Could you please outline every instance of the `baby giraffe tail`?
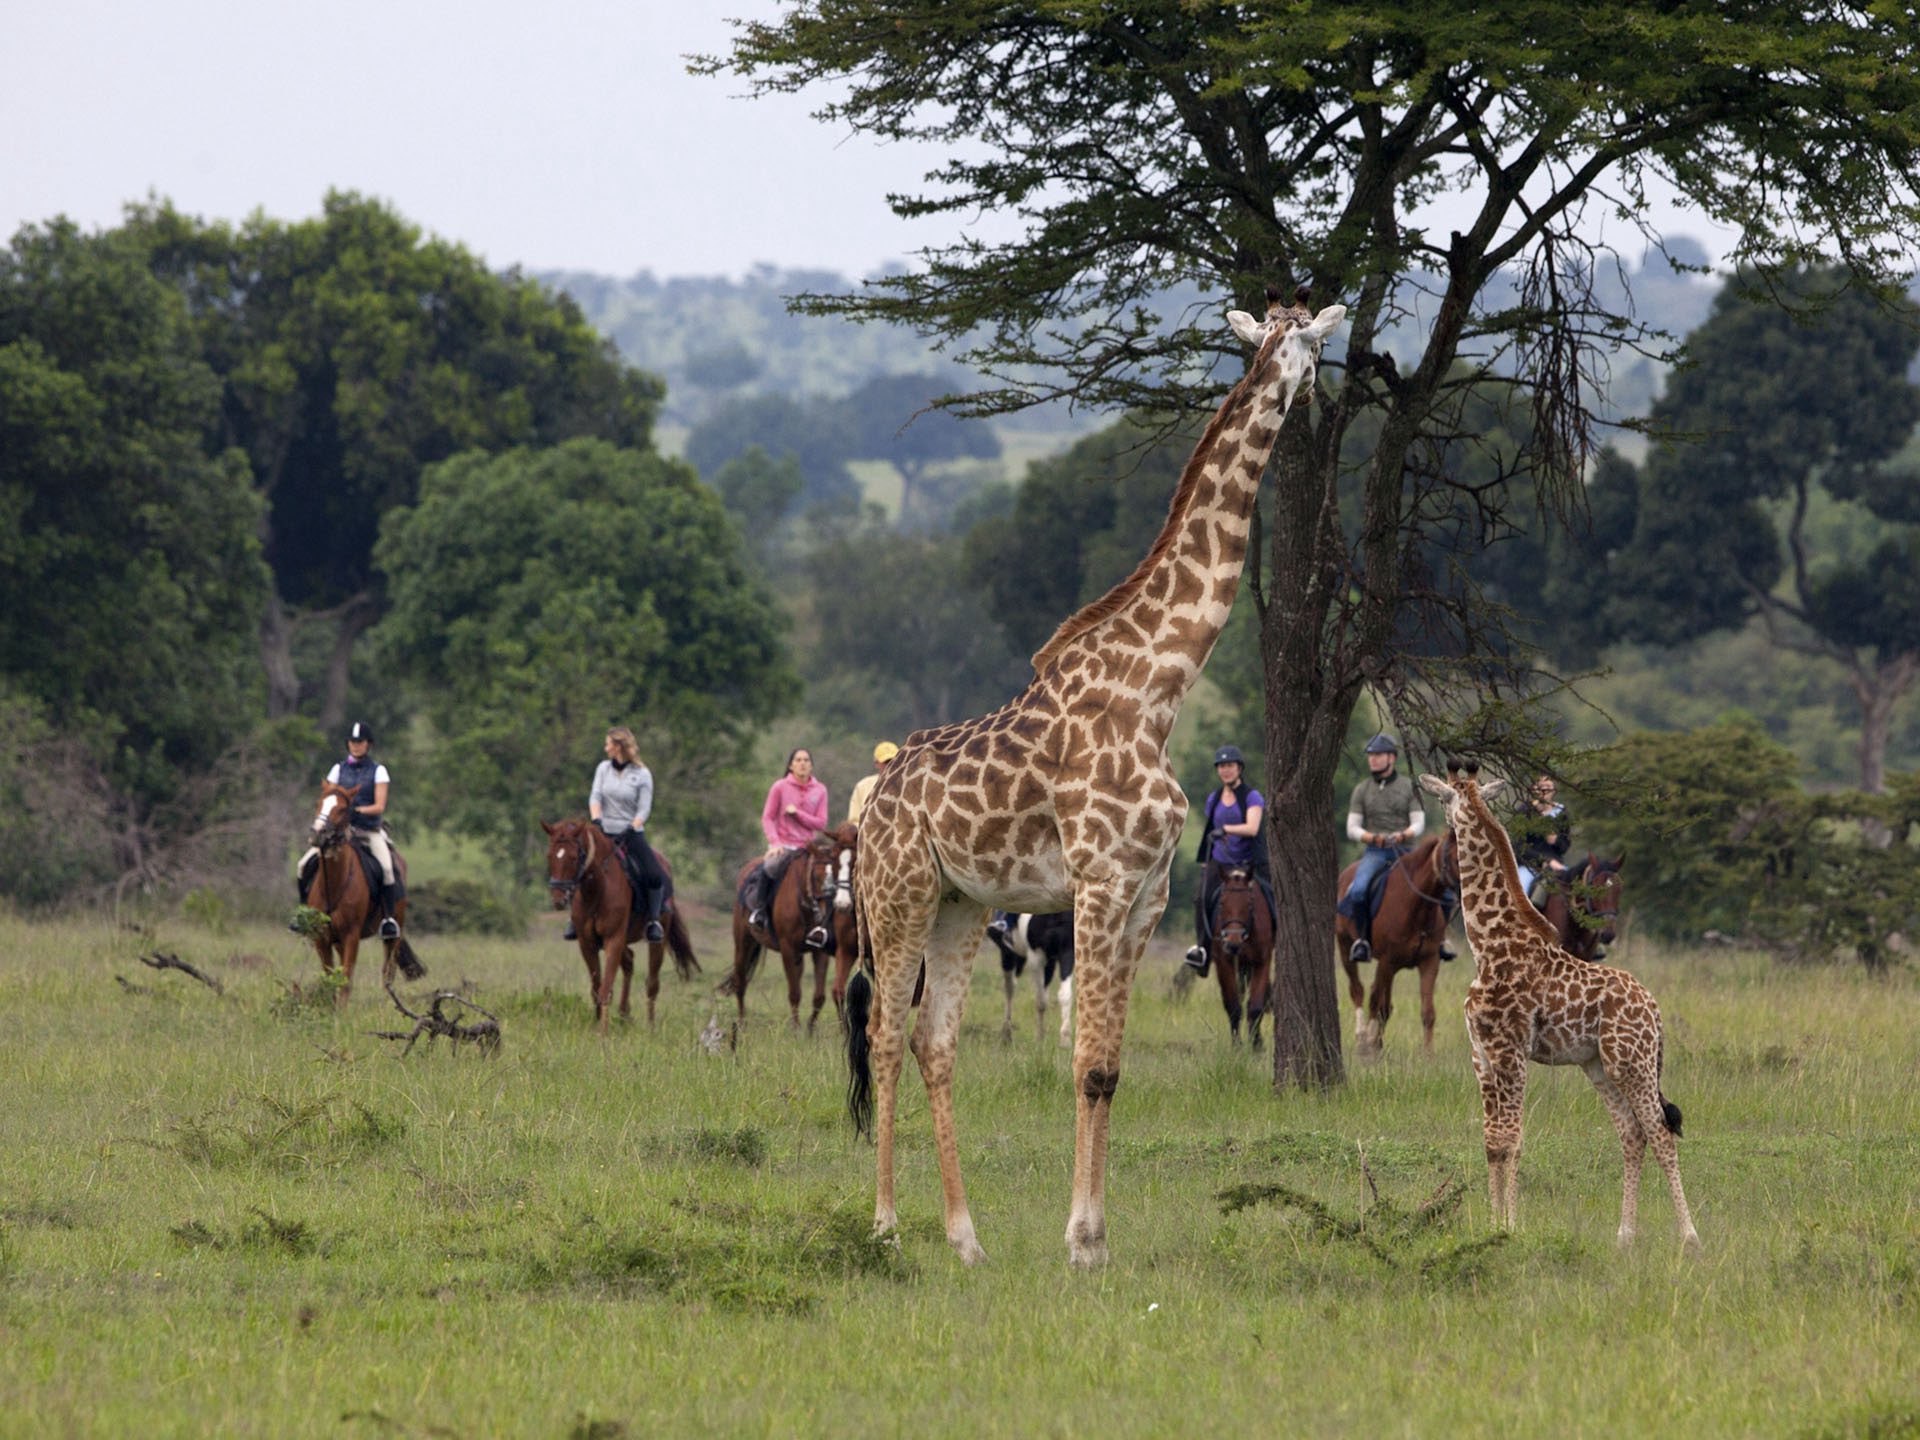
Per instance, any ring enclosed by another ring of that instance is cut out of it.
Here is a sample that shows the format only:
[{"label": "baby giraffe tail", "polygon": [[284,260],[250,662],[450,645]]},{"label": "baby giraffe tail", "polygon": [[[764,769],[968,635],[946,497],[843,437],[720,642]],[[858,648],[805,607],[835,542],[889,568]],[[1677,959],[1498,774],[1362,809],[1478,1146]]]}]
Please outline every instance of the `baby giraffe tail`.
[{"label": "baby giraffe tail", "polygon": [[[1677,1137],[1682,1137],[1682,1127],[1683,1119],[1681,1110],[1666,1098],[1663,1092],[1657,1091],[1662,1110],[1663,1120],[1667,1128]],[[1664,1036],[1662,1036],[1656,1056],[1656,1079],[1663,1064]]]}]

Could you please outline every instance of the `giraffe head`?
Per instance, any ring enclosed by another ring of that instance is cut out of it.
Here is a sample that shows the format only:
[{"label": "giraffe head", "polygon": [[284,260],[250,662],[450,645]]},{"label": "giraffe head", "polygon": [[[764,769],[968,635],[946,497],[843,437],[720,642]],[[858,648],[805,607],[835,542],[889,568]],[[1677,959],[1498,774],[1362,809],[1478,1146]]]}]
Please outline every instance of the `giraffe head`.
[{"label": "giraffe head", "polygon": [[1335,304],[1311,315],[1305,305],[1310,289],[1304,284],[1296,289],[1293,304],[1283,304],[1278,290],[1267,290],[1268,306],[1263,320],[1239,310],[1228,311],[1227,319],[1234,333],[1257,351],[1248,373],[1262,373],[1268,366],[1286,403],[1309,403],[1324,340],[1344,321],[1347,307]]},{"label": "giraffe head", "polygon": [[[1477,779],[1478,763],[1473,761],[1460,762],[1449,760],[1446,781],[1432,774],[1420,775],[1420,785],[1440,800],[1447,816],[1449,828],[1457,832],[1465,825],[1470,825],[1478,819],[1472,807],[1475,802],[1485,802],[1504,787],[1505,782],[1499,777],[1490,777],[1484,781]],[[1481,811],[1485,813],[1485,805],[1481,803]]]}]

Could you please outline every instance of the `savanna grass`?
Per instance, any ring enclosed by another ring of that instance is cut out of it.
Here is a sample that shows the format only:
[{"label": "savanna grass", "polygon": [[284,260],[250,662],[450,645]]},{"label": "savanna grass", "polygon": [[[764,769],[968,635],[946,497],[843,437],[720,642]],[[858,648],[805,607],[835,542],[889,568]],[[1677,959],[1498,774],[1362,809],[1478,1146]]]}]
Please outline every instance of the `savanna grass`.
[{"label": "savanna grass", "polygon": [[[1600,1104],[1575,1072],[1532,1073],[1517,1233],[1489,1230],[1477,1103],[1458,1008],[1470,961],[1442,972],[1442,1023],[1430,1057],[1402,1000],[1384,1057],[1329,1094],[1273,1093],[1267,1056],[1231,1050],[1212,987],[1173,990],[1173,946],[1154,952],[1135,992],[1111,1149],[1111,1267],[1081,1276],[1064,1263],[1073,1120],[1068,1055],[1022,1026],[1002,1045],[998,972],[983,950],[956,1088],[970,1196],[989,1262],[964,1270],[944,1246],[924,1093],[910,1075],[902,1090],[901,1243],[871,1241],[872,1151],[848,1132],[837,1044],[789,1033],[777,970],[757,977],[737,1048],[712,1057],[697,1044],[725,947],[717,921],[695,927],[707,977],[663,990],[660,1023],[594,1035],[577,953],[554,938],[439,937],[420,944],[431,988],[467,984],[504,1026],[500,1054],[399,1049],[370,1034],[397,1024],[371,965],[341,1012],[306,946],[283,933],[181,922],[157,934],[0,919],[0,1435],[860,1435],[1475,1434],[1905,1435],[1920,1412],[1920,1100],[1915,973],[1781,967],[1759,956],[1634,950],[1623,957],[1659,996],[1667,1022],[1665,1090],[1687,1113],[1681,1161],[1706,1253],[1681,1257],[1663,1187],[1649,1164],[1637,1248],[1618,1252],[1619,1150]],[[223,979],[226,994],[134,963],[155,942]]]}]

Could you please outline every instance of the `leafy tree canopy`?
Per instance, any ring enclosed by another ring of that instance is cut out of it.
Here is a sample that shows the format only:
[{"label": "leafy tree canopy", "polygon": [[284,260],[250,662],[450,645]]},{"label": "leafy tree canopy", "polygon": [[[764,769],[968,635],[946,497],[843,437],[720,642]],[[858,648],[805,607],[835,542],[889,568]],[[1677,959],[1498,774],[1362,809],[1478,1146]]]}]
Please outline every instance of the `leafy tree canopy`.
[{"label": "leafy tree canopy", "polygon": [[[490,837],[504,857],[524,858],[538,838],[537,821],[583,810],[586,782],[607,726],[626,723],[637,732],[656,776],[698,777],[737,759],[746,736],[789,702],[796,689],[771,602],[745,570],[739,537],[714,494],[683,464],[594,441],[576,440],[548,450],[463,455],[427,470],[417,504],[394,508],[385,519],[375,557],[388,586],[392,609],[375,631],[380,650],[411,687],[443,747],[428,798],[449,821]],[[698,812],[691,786],[661,785],[661,800]]]},{"label": "leafy tree canopy", "polygon": [[220,382],[201,357],[182,298],[147,272],[143,250],[123,234],[87,235],[60,221],[22,230],[0,258],[0,675],[43,702],[56,725],[81,733],[140,807],[172,794],[179,770],[208,765],[251,726],[260,692],[252,648],[267,581],[256,536],[261,510],[238,452],[209,455],[204,442],[218,418]]},{"label": "leafy tree canopy", "polygon": [[861,491],[846,465],[858,450],[845,409],[834,401],[798,400],[776,393],[735,396],[723,402],[689,434],[684,456],[704,476],[717,477],[722,467],[756,447],[776,459],[791,455],[797,463],[804,484],[798,500],[800,510],[851,513],[859,507]]}]

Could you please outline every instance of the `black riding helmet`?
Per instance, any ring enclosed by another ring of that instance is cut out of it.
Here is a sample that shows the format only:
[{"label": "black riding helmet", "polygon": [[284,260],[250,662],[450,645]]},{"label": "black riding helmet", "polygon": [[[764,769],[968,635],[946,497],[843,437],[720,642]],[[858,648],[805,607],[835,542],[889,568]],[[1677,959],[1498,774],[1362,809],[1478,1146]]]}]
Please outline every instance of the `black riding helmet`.
[{"label": "black riding helmet", "polygon": [[1233,745],[1226,745],[1218,748],[1213,765],[1217,766],[1228,763],[1235,763],[1244,765],[1244,757],[1240,749]]},{"label": "black riding helmet", "polygon": [[357,721],[351,725],[347,738],[349,742],[358,741],[364,741],[370,744],[375,740],[372,730],[365,722]]}]

